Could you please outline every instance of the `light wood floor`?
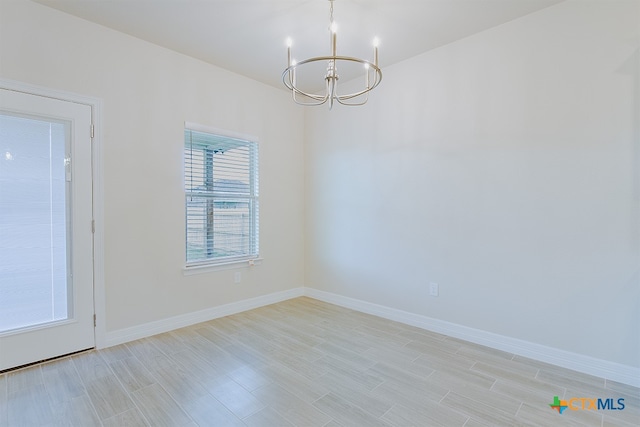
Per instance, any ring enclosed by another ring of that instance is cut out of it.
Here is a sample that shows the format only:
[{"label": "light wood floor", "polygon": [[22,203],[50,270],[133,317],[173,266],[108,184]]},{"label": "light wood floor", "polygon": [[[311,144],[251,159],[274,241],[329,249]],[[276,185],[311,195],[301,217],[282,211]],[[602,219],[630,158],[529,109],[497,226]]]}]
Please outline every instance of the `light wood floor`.
[{"label": "light wood floor", "polygon": [[[639,389],[575,372],[306,298],[299,298],[103,350],[90,352],[0,375],[0,426],[74,425],[79,426],[267,426],[467,426],[529,425],[550,426],[640,426],[640,393]],[[567,410],[561,415],[549,408],[554,397],[625,398],[624,411]]]}]

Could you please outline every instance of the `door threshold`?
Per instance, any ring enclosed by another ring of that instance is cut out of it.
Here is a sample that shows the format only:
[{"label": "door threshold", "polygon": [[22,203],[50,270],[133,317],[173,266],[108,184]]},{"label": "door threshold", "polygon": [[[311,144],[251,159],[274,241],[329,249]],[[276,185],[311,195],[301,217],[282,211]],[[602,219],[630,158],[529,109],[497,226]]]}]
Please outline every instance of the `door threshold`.
[{"label": "door threshold", "polygon": [[32,367],[39,364],[43,364],[52,361],[79,354],[95,350],[95,346],[91,348],[89,348],[66,354],[38,361],[10,368],[0,371],[0,375],[13,372]]}]

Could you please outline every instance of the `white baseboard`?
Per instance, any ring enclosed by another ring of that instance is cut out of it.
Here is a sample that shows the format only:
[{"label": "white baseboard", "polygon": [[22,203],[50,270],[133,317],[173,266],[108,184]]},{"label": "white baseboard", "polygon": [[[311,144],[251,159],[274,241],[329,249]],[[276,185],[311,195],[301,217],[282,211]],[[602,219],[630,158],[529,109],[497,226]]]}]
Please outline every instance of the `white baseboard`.
[{"label": "white baseboard", "polygon": [[103,348],[128,342],[199,323],[276,303],[305,295],[315,299],[413,326],[547,363],[640,388],[640,369],[530,342],[456,324],[372,303],[306,287],[300,287],[223,305],[106,333]]},{"label": "white baseboard", "polygon": [[468,327],[364,301],[305,287],[304,295],[315,299],[424,329],[507,352],[584,373],[630,385],[640,388],[640,368],[620,364],[530,342]]},{"label": "white baseboard", "polygon": [[276,303],[304,295],[304,288],[300,287],[227,304],[152,322],[147,323],[106,333],[106,336],[103,348],[120,344],[162,333],[199,323]]}]

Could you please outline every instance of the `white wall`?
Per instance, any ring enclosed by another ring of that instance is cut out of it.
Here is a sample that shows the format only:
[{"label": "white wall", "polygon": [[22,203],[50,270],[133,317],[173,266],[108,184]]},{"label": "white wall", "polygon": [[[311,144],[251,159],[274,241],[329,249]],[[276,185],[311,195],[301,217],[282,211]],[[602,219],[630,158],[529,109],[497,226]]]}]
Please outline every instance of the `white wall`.
[{"label": "white wall", "polygon": [[[306,286],[321,290],[623,365],[640,367],[640,211],[639,207],[640,105],[640,1],[568,1],[384,69],[384,79],[365,108],[310,109],[306,114]],[[440,297],[428,297],[428,282],[440,284]]]},{"label": "white wall", "polygon": [[[102,133],[104,172],[104,194],[106,329],[111,332],[275,292],[296,288],[303,285],[303,111],[291,103],[286,93],[182,55],[31,2],[1,0],[0,5],[0,77],[100,98],[103,102]],[[265,262],[251,270],[241,269],[183,277],[184,255],[184,198],[182,172],[183,131],[185,120],[258,137],[260,144],[261,255]],[[234,284],[233,273],[240,270],[244,277],[239,285]]]}]

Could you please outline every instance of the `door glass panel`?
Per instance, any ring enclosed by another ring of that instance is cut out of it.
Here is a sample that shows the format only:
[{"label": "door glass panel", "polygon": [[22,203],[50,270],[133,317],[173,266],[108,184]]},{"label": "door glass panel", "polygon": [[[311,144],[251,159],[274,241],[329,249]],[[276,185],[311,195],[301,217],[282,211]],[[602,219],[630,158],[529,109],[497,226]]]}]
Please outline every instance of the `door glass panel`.
[{"label": "door glass panel", "polygon": [[36,117],[11,115],[0,111],[0,333],[73,318],[69,259],[70,203],[68,156],[70,144],[70,122],[56,121]]}]

